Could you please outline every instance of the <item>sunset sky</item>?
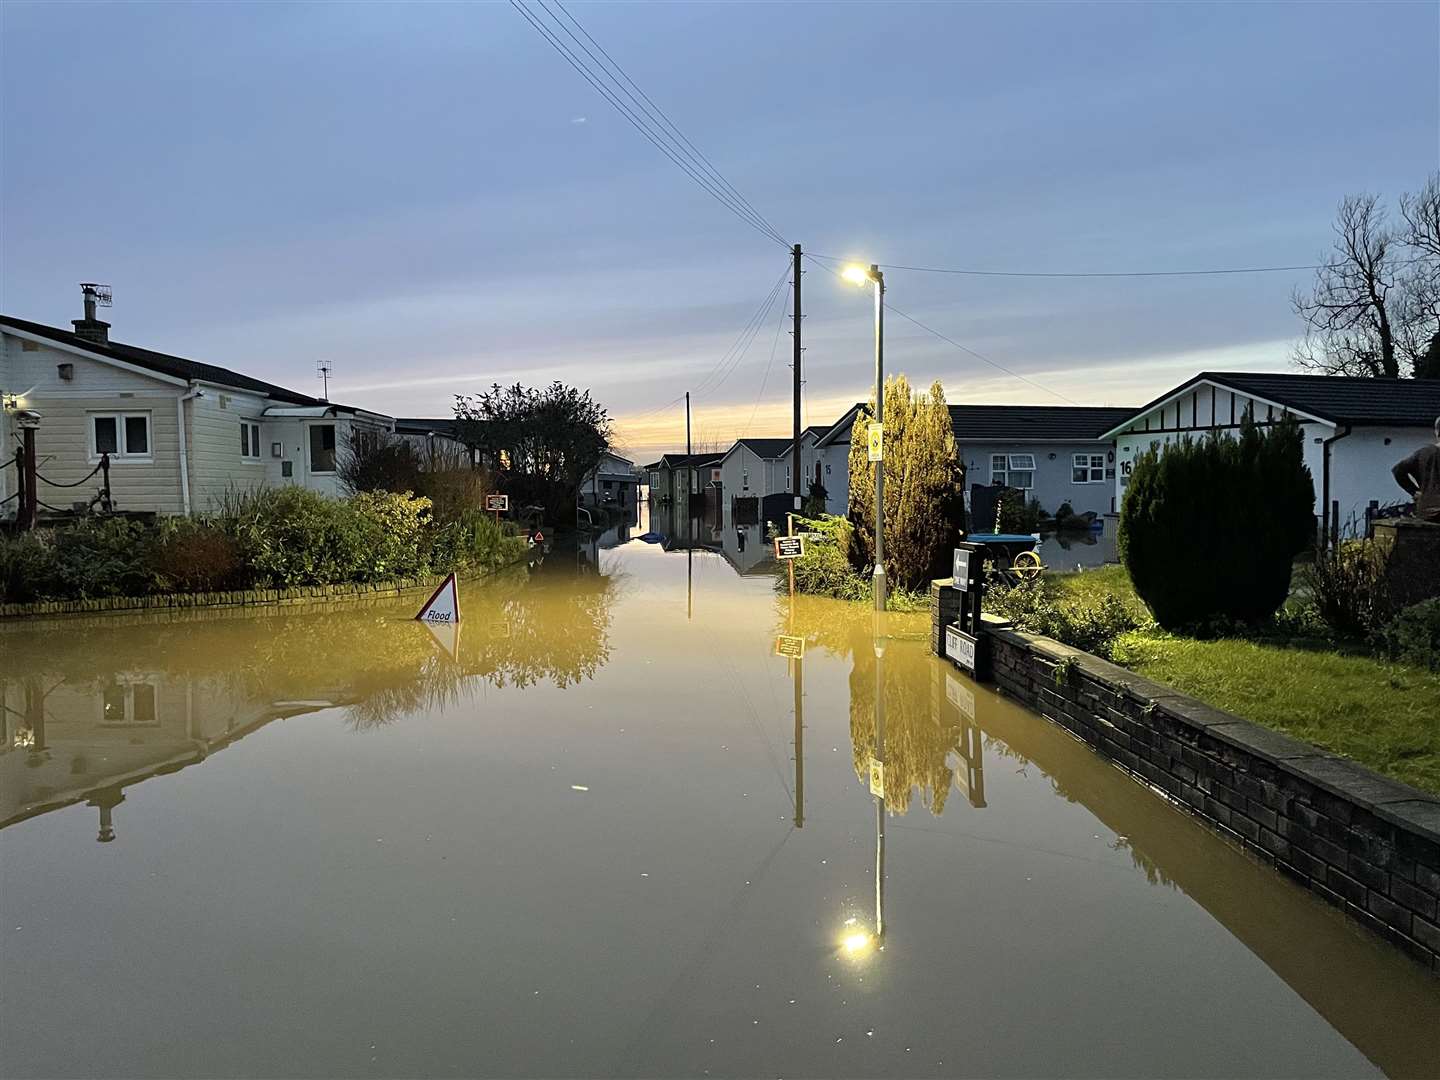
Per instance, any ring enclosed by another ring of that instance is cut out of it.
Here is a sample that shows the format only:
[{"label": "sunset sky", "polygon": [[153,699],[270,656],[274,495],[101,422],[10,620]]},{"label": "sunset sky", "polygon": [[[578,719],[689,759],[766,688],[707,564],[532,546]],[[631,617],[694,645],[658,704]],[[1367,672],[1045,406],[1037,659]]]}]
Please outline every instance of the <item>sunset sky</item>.
[{"label": "sunset sky", "polygon": [[[641,462],[684,443],[683,409],[665,403],[693,389],[697,441],[725,446],[737,436],[788,433],[790,341],[777,304],[729,373],[716,368],[785,269],[789,253],[729,215],[646,142],[507,4],[0,5],[0,309],[59,326],[80,315],[79,281],[112,283],[114,339],[229,366],[312,393],[317,359],[334,364],[333,399],[398,415],[448,415],[454,397],[496,382],[561,380],[590,388],[616,417],[620,448]],[[1440,7],[1434,4],[974,5],[573,4],[570,11],[785,237],[819,253],[907,265],[1013,271],[1152,271],[1314,263],[1327,248],[1335,203],[1347,192],[1415,190],[1440,161]],[[1287,369],[1298,326],[1288,298],[1309,274],[1090,280],[959,276],[891,270],[892,303],[1032,383],[1027,383],[893,317],[887,362],[919,384],[941,378],[951,401],[1137,405],[1202,367]],[[806,422],[826,423],[869,392],[871,315],[866,296],[813,266],[806,278]]]}]

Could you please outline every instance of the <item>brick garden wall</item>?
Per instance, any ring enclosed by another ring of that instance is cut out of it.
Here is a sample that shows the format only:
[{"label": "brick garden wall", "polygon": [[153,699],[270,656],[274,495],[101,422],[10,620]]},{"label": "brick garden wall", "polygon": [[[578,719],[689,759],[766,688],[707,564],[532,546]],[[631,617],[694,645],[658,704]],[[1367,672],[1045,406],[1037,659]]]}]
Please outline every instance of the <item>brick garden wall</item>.
[{"label": "brick garden wall", "polygon": [[[1060,726],[1137,779],[1394,944],[1440,976],[1440,799],[1312,746],[1211,707],[1108,662],[1045,637],[1016,631],[1000,620],[986,619],[992,678],[998,688]],[[943,589],[936,590],[935,623],[944,610]],[[944,656],[942,633],[937,654]]]}]

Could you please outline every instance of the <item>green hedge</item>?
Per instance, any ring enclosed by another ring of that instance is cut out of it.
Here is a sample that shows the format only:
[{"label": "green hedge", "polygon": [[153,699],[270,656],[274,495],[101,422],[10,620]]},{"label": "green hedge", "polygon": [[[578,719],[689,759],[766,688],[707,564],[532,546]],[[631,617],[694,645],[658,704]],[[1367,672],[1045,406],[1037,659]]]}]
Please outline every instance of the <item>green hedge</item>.
[{"label": "green hedge", "polygon": [[97,517],[0,539],[0,601],[12,602],[304,586],[405,579],[452,570],[487,570],[516,558],[525,550],[525,540],[477,509],[462,511],[454,521],[436,521],[429,499],[406,494],[366,492],[346,499],[330,498],[295,486],[229,495],[216,513],[196,518],[164,518],[148,524],[122,518]]}]

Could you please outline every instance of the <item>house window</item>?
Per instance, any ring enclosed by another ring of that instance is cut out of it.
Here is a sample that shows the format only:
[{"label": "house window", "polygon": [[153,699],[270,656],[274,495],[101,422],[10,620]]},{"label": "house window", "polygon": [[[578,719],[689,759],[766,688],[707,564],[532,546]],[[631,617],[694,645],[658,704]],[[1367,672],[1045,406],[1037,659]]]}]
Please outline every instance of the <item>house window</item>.
[{"label": "house window", "polygon": [[1074,454],[1072,464],[1072,482],[1077,484],[1084,483],[1103,483],[1106,478],[1106,463],[1104,454],[1095,455],[1089,454]]},{"label": "house window", "polygon": [[748,468],[743,470],[742,471],[742,490],[748,490],[749,485],[748,481],[749,479]]},{"label": "house window", "polygon": [[123,676],[103,688],[101,698],[101,723],[108,726],[128,725],[141,726],[156,726],[158,722],[156,684],[144,677]]},{"label": "house window", "polygon": [[260,424],[242,420],[240,425],[241,437],[241,458],[247,460],[258,461],[261,453],[260,446]]},{"label": "house window", "polygon": [[1035,464],[1033,454],[996,454],[991,456],[991,483],[1003,485],[1028,491],[1033,488]]},{"label": "house window", "polygon": [[336,428],[334,424],[316,424],[309,427],[310,459],[310,472],[315,473],[331,473],[335,472],[336,446]]},{"label": "house window", "polygon": [[113,458],[150,458],[151,452],[150,413],[129,413],[125,414],[92,414],[90,418],[90,431],[91,439],[90,460],[98,460],[101,454],[108,454]]},{"label": "house window", "polygon": [[785,491],[791,491],[791,467],[787,465],[785,471]]}]

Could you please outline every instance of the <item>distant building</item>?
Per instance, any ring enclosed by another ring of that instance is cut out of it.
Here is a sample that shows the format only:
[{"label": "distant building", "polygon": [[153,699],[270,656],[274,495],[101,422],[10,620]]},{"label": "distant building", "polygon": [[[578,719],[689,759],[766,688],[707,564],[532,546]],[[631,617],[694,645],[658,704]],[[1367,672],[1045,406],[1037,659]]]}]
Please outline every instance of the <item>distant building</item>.
[{"label": "distant building", "polygon": [[599,463],[581,481],[578,494],[579,502],[587,506],[610,506],[620,508],[629,508],[637,505],[639,488],[643,475],[631,460],[606,452]]},{"label": "distant building", "polygon": [[1415,449],[1433,441],[1433,425],[1440,412],[1440,380],[1395,379],[1235,372],[1202,372],[1111,426],[1102,437],[1116,440],[1118,465],[1113,495],[1121,500],[1136,459],[1149,447],[1163,448],[1181,439],[1205,437],[1209,432],[1234,433],[1248,409],[1259,424],[1272,424],[1288,412],[1302,425],[1305,457],[1314,481],[1319,522],[1327,519],[1327,510],[1337,504],[1342,535],[1354,535],[1362,530],[1368,504],[1390,505],[1405,499],[1390,473],[1392,465]]},{"label": "distant building", "polygon": [[704,495],[709,492],[717,496],[720,483],[719,463],[722,455],[714,452],[685,454],[666,454],[658,461],[642,467],[648,486],[648,497],[652,502],[688,507],[691,495]]}]

